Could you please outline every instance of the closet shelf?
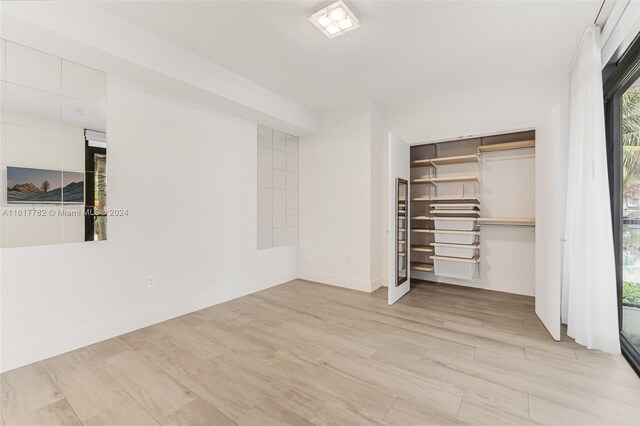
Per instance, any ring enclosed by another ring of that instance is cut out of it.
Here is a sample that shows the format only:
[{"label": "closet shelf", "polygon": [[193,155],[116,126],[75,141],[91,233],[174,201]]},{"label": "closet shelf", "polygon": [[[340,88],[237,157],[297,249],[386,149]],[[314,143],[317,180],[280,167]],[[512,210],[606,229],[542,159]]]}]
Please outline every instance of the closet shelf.
[{"label": "closet shelf", "polygon": [[441,247],[454,248],[473,249],[477,249],[479,248],[479,244],[467,244],[447,243],[443,243],[433,242],[429,244],[434,247]]},{"label": "closet shelf", "polygon": [[455,177],[448,177],[432,178],[431,181],[434,184],[458,183],[463,182],[478,182],[479,180],[477,176],[459,176]]},{"label": "closet shelf", "polygon": [[465,263],[478,263],[479,261],[479,257],[474,257],[469,259],[465,258],[461,258],[442,256],[432,255],[434,256],[430,256],[430,259],[435,260],[439,260],[456,262]]},{"label": "closet shelf", "polygon": [[471,209],[478,208],[479,210],[480,204],[476,203],[443,203],[434,205],[436,209],[439,207],[446,209],[461,209],[459,210],[467,209]]},{"label": "closet shelf", "polygon": [[473,201],[477,202],[479,201],[478,197],[453,196],[439,196],[437,197],[432,197],[431,200],[432,201],[436,202],[441,201]]},{"label": "closet shelf", "polygon": [[422,233],[433,233],[434,230],[431,228],[413,228],[412,227],[411,232]]},{"label": "closet shelf", "polygon": [[411,245],[411,250],[413,251],[420,252],[431,253],[433,252],[433,248],[429,247],[431,246],[423,245]]},{"label": "closet shelf", "polygon": [[448,165],[455,164],[470,163],[479,162],[476,154],[472,154],[470,155],[457,156],[449,157],[435,158],[430,160],[434,166]]},{"label": "closet shelf", "polygon": [[440,234],[444,234],[465,235],[478,235],[481,233],[478,231],[471,231],[451,230],[433,230],[432,233]]},{"label": "closet shelf", "polygon": [[431,178],[419,178],[417,179],[412,179],[411,182],[413,184],[434,184],[434,183]]},{"label": "closet shelf", "polygon": [[523,217],[504,217],[500,218],[496,217],[489,218],[486,217],[482,218],[478,218],[479,225],[506,225],[535,226],[535,218]]},{"label": "closet shelf", "polygon": [[515,142],[503,143],[481,146],[477,149],[480,153],[487,152],[492,152],[509,150],[520,149],[535,148],[535,140],[526,140],[524,141],[519,141]]},{"label": "closet shelf", "polygon": [[423,159],[419,160],[415,160],[411,161],[411,167],[433,167],[433,164],[432,164],[430,159]]},{"label": "closet shelf", "polygon": [[428,196],[424,197],[416,197],[411,199],[411,201],[416,202],[429,202],[450,201],[464,201],[477,202],[479,201],[477,197],[452,196],[439,196],[431,197]]},{"label": "closet shelf", "polygon": [[411,269],[413,270],[427,272],[432,272],[433,270],[433,264],[428,263],[412,262],[411,263]]},{"label": "closet shelf", "polygon": [[480,212],[477,210],[469,210],[457,209],[451,210],[439,209],[430,210],[431,215],[432,214],[448,214],[469,215],[475,215],[479,216]]},{"label": "closet shelf", "polygon": [[434,220],[431,217],[427,216],[411,216],[410,219],[413,220]]},{"label": "closet shelf", "polygon": [[[439,216],[437,217],[432,217],[433,220],[444,221],[478,221],[478,218],[468,217],[463,217],[443,216]],[[460,212],[455,212],[458,213]]]}]

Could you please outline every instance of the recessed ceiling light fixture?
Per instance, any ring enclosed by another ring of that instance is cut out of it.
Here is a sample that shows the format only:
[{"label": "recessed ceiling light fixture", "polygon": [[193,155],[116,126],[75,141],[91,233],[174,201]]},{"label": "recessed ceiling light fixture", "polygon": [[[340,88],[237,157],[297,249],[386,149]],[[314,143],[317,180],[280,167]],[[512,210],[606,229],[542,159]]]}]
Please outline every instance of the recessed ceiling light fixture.
[{"label": "recessed ceiling light fixture", "polygon": [[358,28],[362,25],[342,0],[338,0],[330,5],[312,14],[309,19],[321,32],[331,39]]}]

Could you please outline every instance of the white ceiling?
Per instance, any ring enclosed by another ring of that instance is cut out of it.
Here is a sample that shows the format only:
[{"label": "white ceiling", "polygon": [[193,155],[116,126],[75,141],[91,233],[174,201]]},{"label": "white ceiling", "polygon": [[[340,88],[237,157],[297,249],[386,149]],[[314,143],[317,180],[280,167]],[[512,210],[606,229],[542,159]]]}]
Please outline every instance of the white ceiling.
[{"label": "white ceiling", "polygon": [[584,29],[592,22],[600,5],[601,1],[439,1],[347,1],[349,6],[362,22],[362,28],[332,40],[327,39],[306,19],[310,13],[331,2],[313,1],[185,1],[97,2],[98,6],[148,31],[152,32],[300,104],[319,110],[366,100],[395,104],[477,87],[517,81],[527,84],[537,79],[566,74]]}]

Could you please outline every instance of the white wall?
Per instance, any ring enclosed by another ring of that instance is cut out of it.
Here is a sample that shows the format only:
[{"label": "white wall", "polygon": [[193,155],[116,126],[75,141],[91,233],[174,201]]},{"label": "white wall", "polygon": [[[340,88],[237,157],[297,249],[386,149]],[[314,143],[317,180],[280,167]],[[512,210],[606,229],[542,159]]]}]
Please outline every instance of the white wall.
[{"label": "white wall", "polygon": [[514,83],[508,82],[498,86],[489,86],[461,92],[452,91],[449,95],[432,98],[419,102],[391,106],[386,108],[387,130],[393,132],[410,144],[431,141],[445,140],[474,135],[485,135],[533,128],[546,114],[551,107],[558,103],[563,104],[567,103],[569,74],[568,68],[561,68],[546,76],[539,76],[538,81],[522,81]]},{"label": "white wall", "polygon": [[[2,370],[6,370],[136,329],[144,326],[296,278],[296,247],[257,251],[256,246],[256,124],[205,108],[112,76],[108,83],[107,131],[109,136],[108,184],[109,208],[129,209],[129,217],[109,217],[109,240],[104,242],[3,249],[0,258],[2,345]],[[362,268],[359,254],[353,246],[349,251],[353,257],[351,267]],[[338,204],[347,207],[352,198],[368,199],[368,192],[362,191]],[[145,278],[156,275],[157,287],[148,290]],[[354,179],[366,181],[367,177],[354,169]],[[346,149],[350,164],[353,153]]]},{"label": "white wall", "polygon": [[372,266],[372,158],[380,156],[379,141],[372,149],[372,106],[369,102],[326,112],[320,115],[318,130],[315,134],[300,138],[300,228],[299,273],[301,278],[363,291],[370,291],[380,285],[380,268]]}]

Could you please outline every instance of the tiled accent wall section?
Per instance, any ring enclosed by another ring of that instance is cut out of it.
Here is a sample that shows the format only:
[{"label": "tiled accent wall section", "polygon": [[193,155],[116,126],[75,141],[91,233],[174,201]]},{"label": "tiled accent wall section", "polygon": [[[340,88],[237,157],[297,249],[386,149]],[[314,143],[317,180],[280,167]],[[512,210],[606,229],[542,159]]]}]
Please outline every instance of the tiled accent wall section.
[{"label": "tiled accent wall section", "polygon": [[[1,225],[0,244],[4,247],[12,247],[84,242],[84,219],[82,205],[38,204],[6,204],[7,188],[6,174],[7,166],[59,170],[84,173],[85,167],[85,129],[105,131],[106,119],[106,74],[12,42],[0,40],[0,103],[1,107],[0,134],[0,207],[5,214],[0,217]],[[8,211],[31,209],[49,211],[45,216],[7,216]]]},{"label": "tiled accent wall section", "polygon": [[258,215],[258,232],[257,245],[258,249],[265,249],[290,245],[296,245],[298,241],[298,138],[270,128],[258,125],[257,137]]}]

